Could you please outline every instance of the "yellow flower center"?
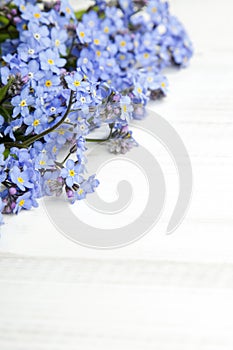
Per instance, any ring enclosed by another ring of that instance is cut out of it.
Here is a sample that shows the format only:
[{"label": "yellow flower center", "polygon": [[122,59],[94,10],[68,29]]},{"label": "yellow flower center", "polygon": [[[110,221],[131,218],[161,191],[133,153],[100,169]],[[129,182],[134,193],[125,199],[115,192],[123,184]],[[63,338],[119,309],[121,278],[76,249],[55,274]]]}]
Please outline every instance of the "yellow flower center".
[{"label": "yellow flower center", "polygon": [[20,9],[21,11],[25,11],[26,7],[24,5],[20,5]]},{"label": "yellow flower center", "polygon": [[19,206],[22,207],[24,205],[25,201],[23,198],[21,201],[20,199]]},{"label": "yellow flower center", "polygon": [[96,54],[99,58],[101,56],[101,52],[100,51],[96,51]]},{"label": "yellow flower center", "polygon": [[53,153],[56,153],[57,151],[57,147],[55,145],[52,150]]},{"label": "yellow flower center", "polygon": [[47,163],[43,160],[42,160],[38,163],[43,166],[44,165]]},{"label": "yellow flower center", "polygon": [[72,178],[75,174],[75,171],[73,170],[69,170],[69,174]]},{"label": "yellow flower center", "polygon": [[127,110],[127,106],[125,104],[123,107],[123,110],[126,114]]},{"label": "yellow flower center", "polygon": [[18,179],[17,179],[19,183],[24,183],[24,181],[22,177],[18,177]]},{"label": "yellow flower center", "polygon": [[149,58],[150,54],[148,53],[144,53],[143,57],[144,55],[144,58],[148,59],[146,58]]},{"label": "yellow flower center", "polygon": [[109,27],[106,26],[104,29],[105,34],[106,33],[109,33]]},{"label": "yellow flower center", "polygon": [[41,123],[40,122],[37,118],[35,121],[34,119],[33,126],[37,126]]},{"label": "yellow flower center", "polygon": [[65,133],[64,129],[61,129],[57,132],[61,135],[64,135]]},{"label": "yellow flower center", "polygon": [[85,33],[82,31],[81,33],[80,31],[80,35],[83,39],[85,37]]},{"label": "yellow flower center", "polygon": [[52,85],[52,84],[51,80],[47,80],[45,83],[46,88],[47,87],[51,87]]},{"label": "yellow flower center", "polygon": [[94,43],[95,45],[99,45],[100,43],[99,39],[94,39]]},{"label": "yellow flower center", "polygon": [[35,13],[34,16],[35,18],[39,19],[41,16],[41,14],[39,13]]},{"label": "yellow flower center", "polygon": [[66,11],[69,15],[71,12],[71,11],[69,7],[66,7]]},{"label": "yellow flower center", "polygon": [[83,194],[84,190],[83,189],[79,189],[78,194],[81,195]]},{"label": "yellow flower center", "polygon": [[154,7],[151,9],[152,13],[156,13],[157,12],[157,8],[155,7]]},{"label": "yellow flower center", "polygon": [[121,55],[119,56],[120,60],[124,60],[125,59],[125,55]]},{"label": "yellow flower center", "polygon": [[55,64],[54,63],[54,60],[52,59],[48,59],[48,63],[51,65]]},{"label": "yellow flower center", "polygon": [[77,80],[76,79],[73,83],[73,84],[75,87],[79,87],[81,84],[81,82]]},{"label": "yellow flower center", "polygon": [[138,88],[137,91],[140,95],[142,93],[142,89],[140,88]]},{"label": "yellow flower center", "polygon": [[162,88],[165,88],[166,87],[166,83],[164,82],[162,82],[161,85]]},{"label": "yellow flower center", "polygon": [[60,46],[60,42],[57,38],[55,41],[55,46],[58,47]]},{"label": "yellow flower center", "polygon": [[21,108],[22,107],[25,107],[27,105],[26,100],[22,100],[20,103]]},{"label": "yellow flower center", "polygon": [[120,44],[121,47],[125,47],[126,46],[126,42],[125,41],[121,41]]}]

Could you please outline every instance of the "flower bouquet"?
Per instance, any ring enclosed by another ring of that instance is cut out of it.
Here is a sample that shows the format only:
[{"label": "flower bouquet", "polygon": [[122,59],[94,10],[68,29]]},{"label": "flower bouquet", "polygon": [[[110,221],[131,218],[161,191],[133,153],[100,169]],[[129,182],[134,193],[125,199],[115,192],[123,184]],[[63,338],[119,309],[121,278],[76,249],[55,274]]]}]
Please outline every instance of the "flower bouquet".
[{"label": "flower bouquet", "polygon": [[[93,192],[99,183],[94,174],[86,177],[86,162],[85,152],[89,142],[104,142],[111,153],[125,153],[137,144],[129,128],[131,119],[143,119],[146,113],[145,107],[149,99],[156,100],[166,95],[168,82],[162,71],[167,66],[186,66],[192,54],[192,45],[185,30],[177,18],[170,14],[168,2],[163,0],[129,0],[93,1],[93,5],[82,11],[74,12],[67,0],[58,1],[10,0],[0,2],[0,37],[1,49],[0,92],[0,223],[3,222],[2,214],[18,213],[22,210],[38,206],[37,199],[44,196],[60,195],[65,192],[70,203],[85,198],[87,194]],[[102,139],[95,139],[92,134],[95,128],[107,127],[106,136]]]}]

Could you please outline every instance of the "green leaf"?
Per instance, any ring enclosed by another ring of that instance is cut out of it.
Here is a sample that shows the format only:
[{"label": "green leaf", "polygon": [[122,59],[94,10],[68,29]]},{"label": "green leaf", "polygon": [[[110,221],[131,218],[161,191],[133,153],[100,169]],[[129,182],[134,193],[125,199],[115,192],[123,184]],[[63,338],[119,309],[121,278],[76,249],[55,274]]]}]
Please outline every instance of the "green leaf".
[{"label": "green leaf", "polygon": [[9,108],[5,108],[2,106],[0,106],[0,115],[2,115],[2,116],[6,122],[10,122],[12,118],[11,119],[11,114],[13,109],[12,108],[8,109]]},{"label": "green leaf", "polygon": [[0,89],[0,105],[1,103],[4,99],[5,98],[10,87],[14,79],[15,78],[11,78],[6,85],[1,88]]},{"label": "green leaf", "polygon": [[86,13],[86,9],[78,11],[75,12],[75,16],[77,20],[81,20],[83,15]]},{"label": "green leaf", "polygon": [[9,156],[10,152],[10,150],[9,149],[5,149],[5,151],[3,153],[4,159],[5,159]]},{"label": "green leaf", "polygon": [[87,9],[80,10],[75,12],[75,16],[77,20],[81,20],[84,14],[89,12],[91,10],[98,12],[99,8],[98,6],[92,6]]}]

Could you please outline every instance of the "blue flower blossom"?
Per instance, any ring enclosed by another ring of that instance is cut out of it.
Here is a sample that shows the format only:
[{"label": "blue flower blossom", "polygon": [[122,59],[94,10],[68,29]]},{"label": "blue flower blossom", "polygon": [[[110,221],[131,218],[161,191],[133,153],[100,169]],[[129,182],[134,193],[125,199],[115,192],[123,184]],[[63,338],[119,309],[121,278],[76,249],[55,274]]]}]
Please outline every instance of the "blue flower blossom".
[{"label": "blue flower blossom", "polygon": [[65,56],[66,54],[67,48],[65,44],[68,38],[67,32],[64,30],[60,30],[54,27],[51,31],[51,43],[52,47],[56,50],[61,54]]},{"label": "blue flower blossom", "polygon": [[29,90],[27,89],[23,89],[20,95],[12,98],[11,103],[14,107],[13,114],[13,118],[17,117],[20,113],[22,115],[20,116],[26,117],[29,113],[29,107],[34,104],[35,99],[29,94]]},{"label": "blue flower blossom", "polygon": [[41,133],[47,126],[47,118],[43,111],[40,109],[36,109],[34,113],[32,114],[31,114],[25,118],[24,119],[24,123],[28,126],[26,130],[25,135],[27,135],[31,133],[31,132],[35,132],[37,134]]},{"label": "blue flower blossom", "polygon": [[13,212],[17,214],[23,209],[28,210],[32,208],[33,207],[38,207],[38,203],[36,201],[33,196],[33,193],[29,191],[30,192],[27,192],[21,196],[18,197],[16,201],[16,205],[13,211]]},{"label": "blue flower blossom", "polygon": [[21,171],[17,166],[13,166],[13,167],[10,172],[10,178],[14,184],[16,184],[19,188],[20,190],[25,191],[27,187],[28,188],[33,188],[34,186],[32,182],[30,182],[30,177],[29,172],[30,171],[26,170]]},{"label": "blue flower blossom", "polygon": [[39,55],[41,66],[42,69],[46,71],[51,71],[57,74],[61,73],[59,68],[63,67],[65,65],[66,61],[65,59],[59,57],[58,53],[55,52],[50,49],[47,50],[42,52]]},{"label": "blue flower blossom", "polygon": [[66,163],[66,167],[61,170],[61,177],[65,179],[67,186],[71,188],[75,183],[79,183],[80,179],[79,174],[80,176],[80,165],[75,163],[73,160],[69,159]]},{"label": "blue flower blossom", "polygon": [[74,74],[65,76],[65,80],[67,83],[69,88],[74,91],[78,92],[79,91],[86,91],[88,86],[87,82],[84,82],[83,79],[83,74],[82,74],[79,72],[75,72]]},{"label": "blue flower blossom", "polygon": [[4,164],[4,156],[5,146],[2,144],[0,144],[0,166],[4,166],[5,162]]}]

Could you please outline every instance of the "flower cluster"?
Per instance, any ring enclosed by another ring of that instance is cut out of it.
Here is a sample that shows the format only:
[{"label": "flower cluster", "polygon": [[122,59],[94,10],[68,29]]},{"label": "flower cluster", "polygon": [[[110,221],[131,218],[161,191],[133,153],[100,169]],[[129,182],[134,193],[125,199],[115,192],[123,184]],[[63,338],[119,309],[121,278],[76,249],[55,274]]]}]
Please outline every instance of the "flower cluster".
[{"label": "flower cluster", "polygon": [[[71,203],[84,198],[98,186],[98,181],[94,175],[85,177],[87,160],[85,156],[88,141],[98,141],[89,137],[94,129],[105,126],[110,134],[100,142],[105,142],[111,153],[125,153],[137,144],[129,128],[130,119],[142,119],[145,115],[145,107],[148,100],[160,98],[166,94],[168,82],[161,72],[163,68],[172,65],[185,66],[192,55],[192,45],[183,27],[177,19],[170,15],[168,3],[162,0],[140,0],[96,1],[88,10],[75,13],[66,0],[46,2],[31,0],[15,0],[6,2],[0,9],[1,74],[0,79],[0,224],[2,220],[2,214],[17,213],[22,209],[29,209],[37,206],[37,199],[43,196],[60,195],[64,190]],[[66,156],[60,156],[67,150]]]},{"label": "flower cluster", "polygon": [[135,1],[131,0],[119,0],[114,5],[114,1],[110,5],[104,1],[97,1],[99,7],[98,11],[92,9],[83,15],[82,20],[78,25],[77,29],[78,41],[76,38],[72,53],[77,59],[77,66],[84,66],[86,72],[92,81],[104,81],[119,91],[125,90],[131,92],[132,97],[137,104],[141,103],[145,105],[148,97],[155,98],[166,94],[168,85],[167,78],[160,72],[164,68],[172,65],[185,66],[192,55],[192,45],[183,27],[176,17],[170,15],[168,1],[152,0],[148,1],[144,0]]}]

